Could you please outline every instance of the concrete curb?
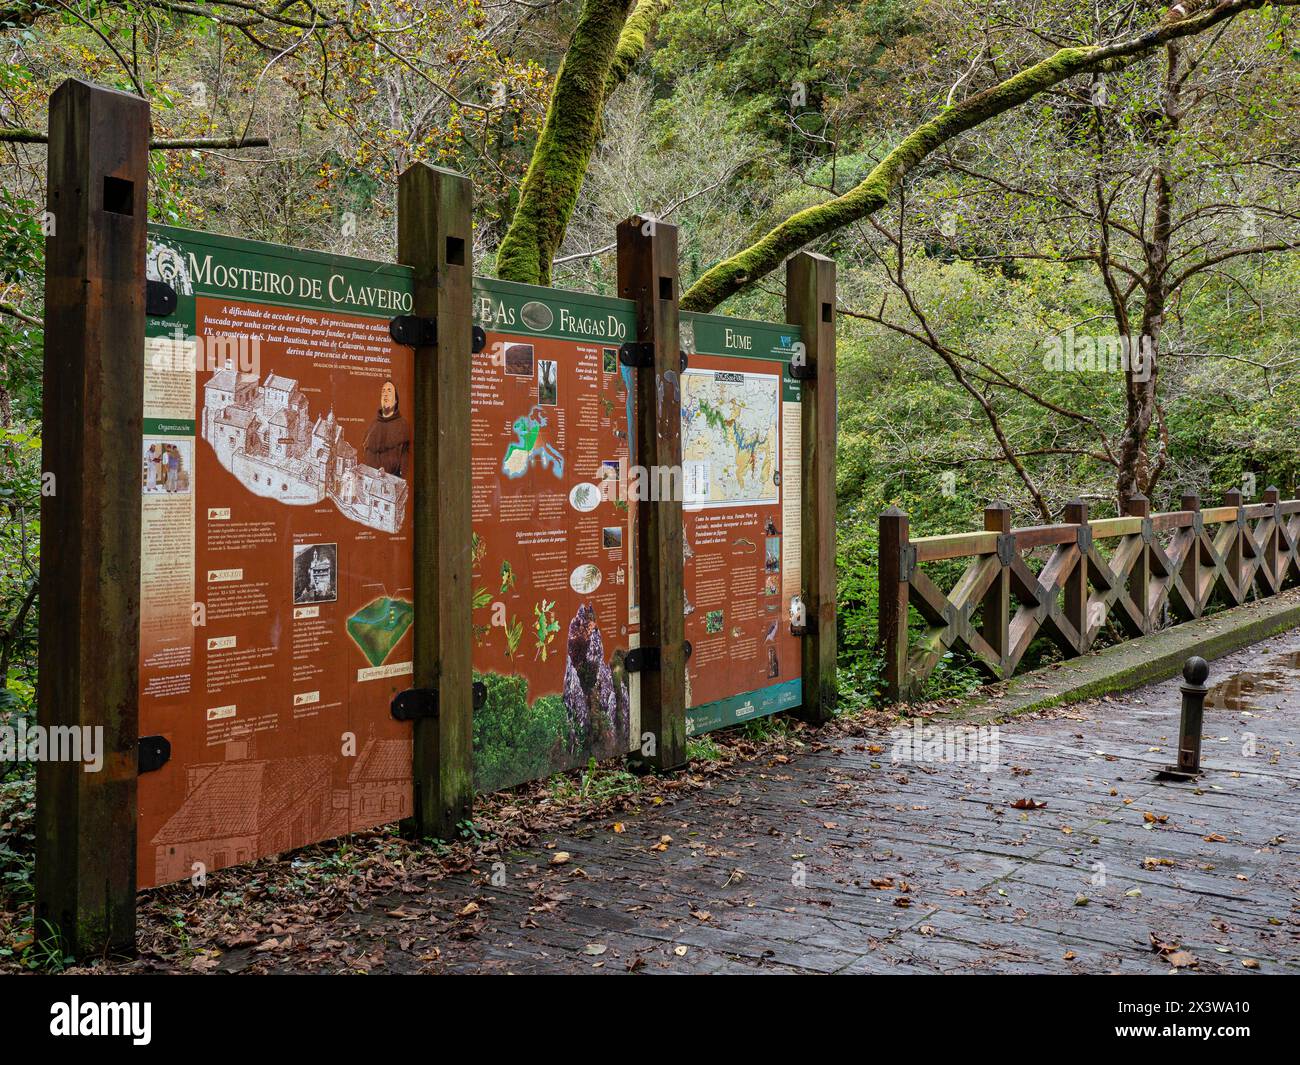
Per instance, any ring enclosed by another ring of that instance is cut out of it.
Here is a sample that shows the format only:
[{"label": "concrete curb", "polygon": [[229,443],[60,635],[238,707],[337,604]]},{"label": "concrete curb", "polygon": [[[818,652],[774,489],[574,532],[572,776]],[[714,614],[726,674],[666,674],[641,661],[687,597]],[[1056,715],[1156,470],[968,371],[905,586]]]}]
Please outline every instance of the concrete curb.
[{"label": "concrete curb", "polygon": [[1194,654],[1210,661],[1300,625],[1300,589],[1292,589],[1279,595],[1207,616],[1129,641],[1074,660],[985,687],[963,703],[938,715],[976,723],[996,721],[1031,712],[1123,691],[1178,676],[1186,659]]}]

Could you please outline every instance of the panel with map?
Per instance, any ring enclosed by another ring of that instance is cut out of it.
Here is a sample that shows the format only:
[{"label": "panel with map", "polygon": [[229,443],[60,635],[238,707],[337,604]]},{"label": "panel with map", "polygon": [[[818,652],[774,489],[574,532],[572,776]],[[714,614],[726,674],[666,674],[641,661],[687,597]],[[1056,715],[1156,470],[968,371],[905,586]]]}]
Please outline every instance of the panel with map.
[{"label": "panel with map", "polygon": [[693,504],[776,503],[778,496],[780,383],[778,374],[699,370],[687,370],[682,377],[683,459],[684,503]]},{"label": "panel with map", "polygon": [[688,734],[696,734],[795,707],[802,701],[800,640],[790,632],[790,615],[800,597],[800,384],[789,375],[789,363],[799,337],[798,328],[709,315],[682,314],[683,342],[692,353],[682,377],[683,527],[685,634],[692,647],[686,673]]}]

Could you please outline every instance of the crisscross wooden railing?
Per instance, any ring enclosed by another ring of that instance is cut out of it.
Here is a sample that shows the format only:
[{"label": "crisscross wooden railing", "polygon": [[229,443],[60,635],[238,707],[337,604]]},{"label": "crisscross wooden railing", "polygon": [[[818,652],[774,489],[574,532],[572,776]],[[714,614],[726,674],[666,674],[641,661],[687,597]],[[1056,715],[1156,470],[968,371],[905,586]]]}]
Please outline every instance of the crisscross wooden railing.
[{"label": "crisscross wooden railing", "polygon": [[[993,680],[1013,675],[1036,636],[1049,637],[1067,658],[1087,653],[1109,620],[1130,638],[1161,628],[1170,614],[1177,622],[1199,617],[1212,605],[1233,606],[1246,602],[1253,588],[1257,597],[1268,597],[1300,581],[1300,498],[1281,502],[1277,488],[1268,488],[1259,504],[1243,505],[1240,491],[1226,492],[1222,506],[1202,509],[1198,495],[1183,496],[1180,510],[1152,515],[1146,498],[1130,500],[1126,516],[1089,522],[1086,502],[1068,503],[1062,524],[1010,529],[1010,510],[1001,503],[985,509],[985,531],[910,539],[908,515],[892,507],[879,517],[880,590],[879,635],[884,654],[886,696],[894,700],[914,697],[947,652],[961,646]],[[945,593],[922,565],[966,558],[972,559],[953,589]],[[919,641],[909,640],[908,605],[917,609],[927,627]],[[1028,560],[1049,552],[1037,573]]]}]

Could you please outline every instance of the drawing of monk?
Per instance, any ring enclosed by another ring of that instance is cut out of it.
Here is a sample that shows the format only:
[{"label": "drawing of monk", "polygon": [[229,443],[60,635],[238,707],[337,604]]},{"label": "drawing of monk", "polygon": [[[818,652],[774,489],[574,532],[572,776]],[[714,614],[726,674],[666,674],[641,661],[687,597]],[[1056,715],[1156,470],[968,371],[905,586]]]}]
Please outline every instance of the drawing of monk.
[{"label": "drawing of monk", "polygon": [[411,432],[409,424],[400,412],[398,393],[392,380],[386,380],[381,391],[381,403],[376,417],[367,430],[362,449],[364,463],[403,479],[409,462]]}]

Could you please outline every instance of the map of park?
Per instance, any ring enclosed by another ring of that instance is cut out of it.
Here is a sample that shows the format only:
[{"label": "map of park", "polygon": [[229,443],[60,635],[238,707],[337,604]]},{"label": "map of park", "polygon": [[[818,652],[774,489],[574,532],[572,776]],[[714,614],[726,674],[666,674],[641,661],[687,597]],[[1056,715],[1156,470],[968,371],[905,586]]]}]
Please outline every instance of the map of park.
[{"label": "map of park", "polygon": [[516,439],[508,445],[503,459],[502,471],[508,478],[519,479],[534,465],[550,469],[556,478],[563,478],[564,462],[563,457],[555,447],[544,440],[542,430],[547,427],[548,421],[540,406],[535,405],[527,416],[522,416],[514,421],[513,428]]},{"label": "map of park", "polygon": [[777,502],[779,493],[775,478],[779,441],[779,379],[776,375],[688,370],[682,377],[683,463],[687,503]]}]

